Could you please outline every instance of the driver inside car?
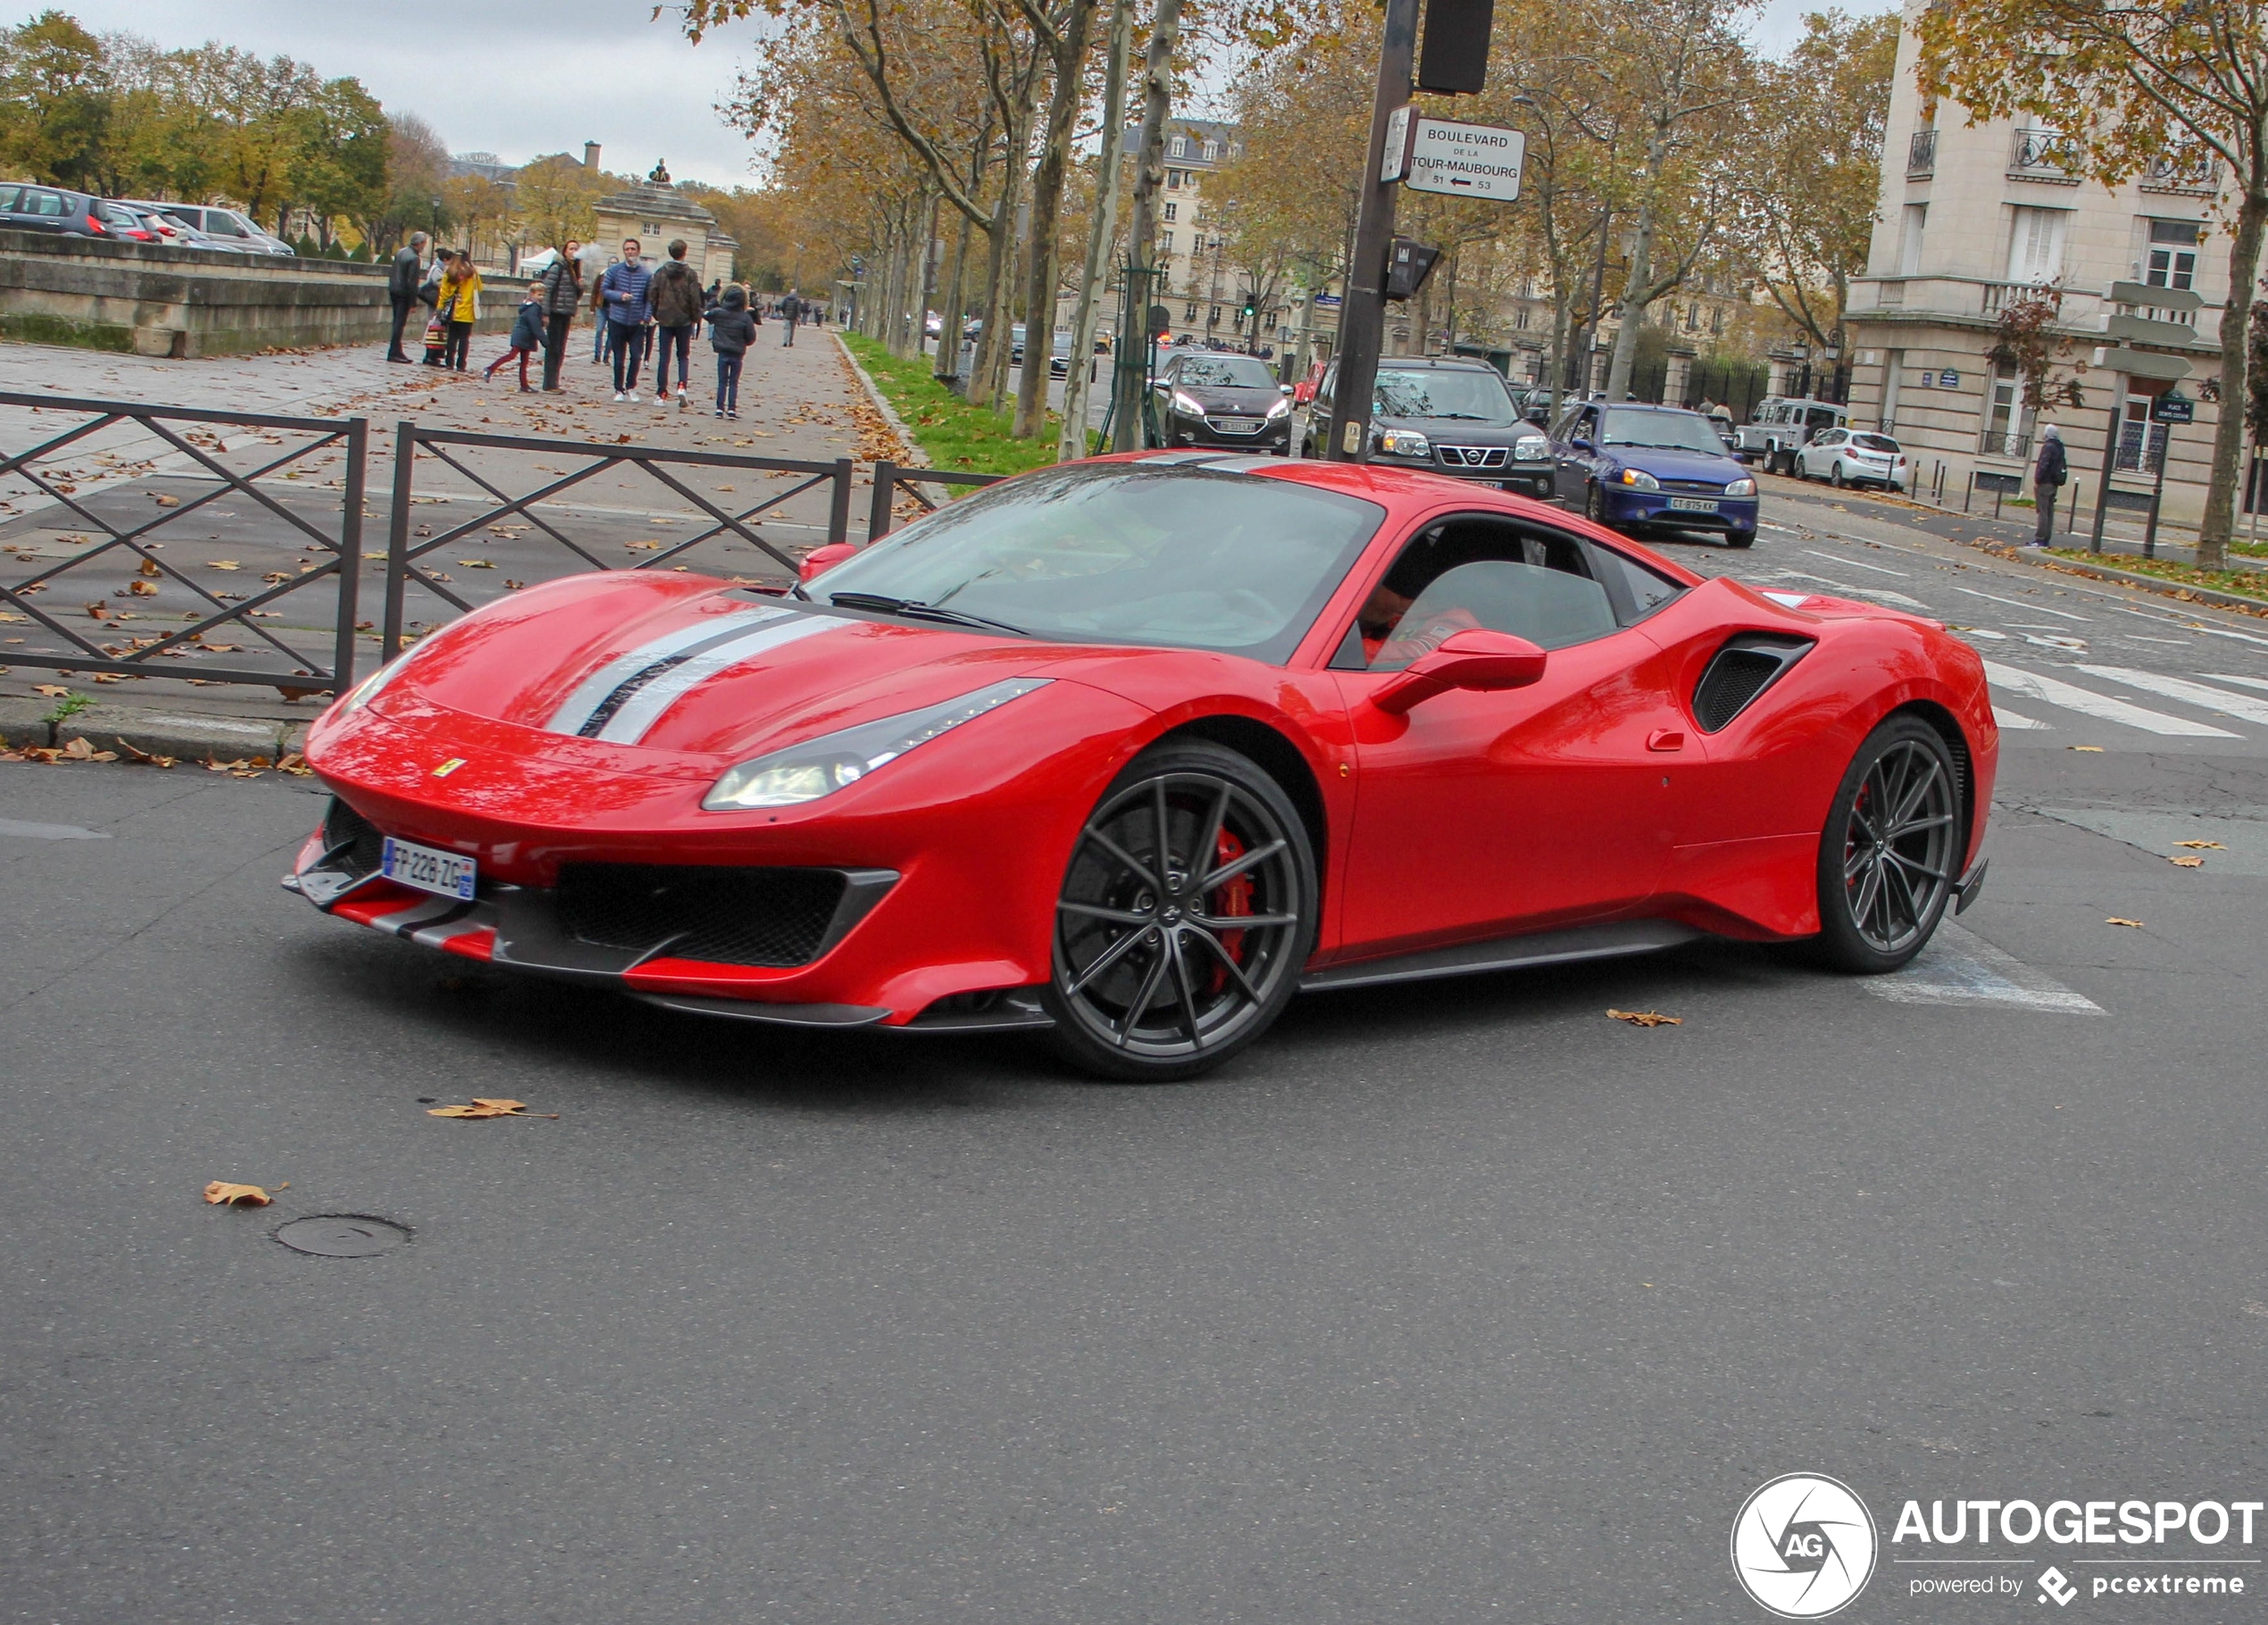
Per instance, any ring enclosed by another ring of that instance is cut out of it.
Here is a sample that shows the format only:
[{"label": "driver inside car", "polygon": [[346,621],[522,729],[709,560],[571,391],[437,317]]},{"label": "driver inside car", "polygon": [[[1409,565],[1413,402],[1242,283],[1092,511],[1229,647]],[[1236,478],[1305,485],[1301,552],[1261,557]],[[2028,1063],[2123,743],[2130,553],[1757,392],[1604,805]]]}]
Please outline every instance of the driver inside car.
[{"label": "driver inside car", "polygon": [[1435,648],[1455,631],[1479,629],[1482,623],[1465,605],[1438,603],[1429,610],[1421,627],[1402,624],[1415,600],[1447,562],[1436,558],[1436,547],[1427,541],[1408,548],[1368,597],[1357,615],[1367,664],[1372,668],[1404,665]]}]

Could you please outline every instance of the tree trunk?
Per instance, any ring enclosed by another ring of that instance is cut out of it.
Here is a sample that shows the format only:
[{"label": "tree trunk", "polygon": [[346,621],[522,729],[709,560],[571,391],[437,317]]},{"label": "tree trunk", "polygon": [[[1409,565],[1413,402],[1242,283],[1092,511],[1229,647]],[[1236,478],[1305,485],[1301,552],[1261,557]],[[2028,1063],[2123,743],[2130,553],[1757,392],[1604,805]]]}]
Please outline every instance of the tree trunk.
[{"label": "tree trunk", "polygon": [[1030,438],[1044,424],[1060,265],[1057,228],[1074,127],[1084,97],[1084,73],[1096,0],[1071,0],[1055,54],[1054,91],[1034,179],[1029,273],[1026,294],[1027,346],[1011,432],[1016,438]]},{"label": "tree trunk", "polygon": [[1107,289],[1110,256],[1115,238],[1124,114],[1125,84],[1133,32],[1132,0],[1113,0],[1108,38],[1096,194],[1070,355],[1057,461],[1071,460],[1088,455],[1088,379],[1102,304]]},{"label": "tree trunk", "polygon": [[2200,526],[2197,562],[2202,569],[2225,569],[2228,544],[2233,533],[2248,388],[2250,317],[2259,269],[2264,228],[2268,228],[2268,191],[2256,173],[2241,203],[2230,255],[2230,291],[2221,320],[2222,362],[2218,417],[2204,515]]},{"label": "tree trunk", "polygon": [[988,405],[993,402],[998,371],[993,364],[996,353],[1005,359],[1008,339],[1005,320],[1015,256],[1013,229],[1023,162],[1021,144],[1012,139],[1008,145],[1000,194],[996,203],[990,229],[983,321],[965,393],[971,404]]},{"label": "tree trunk", "polygon": [[[1619,402],[1628,393],[1640,326],[1647,307],[1652,301],[1650,255],[1654,229],[1654,201],[1650,194],[1640,206],[1637,219],[1630,269],[1622,296],[1617,304],[1619,321],[1605,391],[1605,399]],[[1649,181],[1655,170],[1654,154],[1649,152]]]},{"label": "tree trunk", "polygon": [[1159,290],[1148,273],[1156,234],[1156,197],[1163,184],[1164,126],[1171,111],[1172,57],[1178,44],[1180,0],[1156,0],[1144,70],[1144,112],[1129,236],[1130,304],[1138,318],[1137,333],[1121,336],[1121,346],[1132,343],[1136,348],[1115,358],[1113,451],[1139,450],[1141,424],[1147,392],[1147,305],[1155,300]]}]

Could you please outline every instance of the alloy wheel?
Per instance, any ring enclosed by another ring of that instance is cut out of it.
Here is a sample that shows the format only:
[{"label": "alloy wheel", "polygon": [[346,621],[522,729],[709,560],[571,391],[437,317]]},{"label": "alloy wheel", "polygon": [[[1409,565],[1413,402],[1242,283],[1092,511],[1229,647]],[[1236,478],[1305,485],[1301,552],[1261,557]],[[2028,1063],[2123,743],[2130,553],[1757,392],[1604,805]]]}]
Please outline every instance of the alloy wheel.
[{"label": "alloy wheel", "polygon": [[1953,879],[1956,791],[1941,755],[1910,738],[1892,742],[1869,768],[1852,803],[1845,837],[1842,871],[1848,921],[1867,946],[1886,956],[1907,953],[1934,926]]},{"label": "alloy wheel", "polygon": [[1125,1058],[1128,1073],[1208,1058],[1273,1019],[1299,971],[1307,894],[1299,845],[1278,808],[1226,774],[1185,770],[1163,771],[1121,785],[1097,809],[1080,836],[1057,905],[1053,1002],[1091,1044]]}]

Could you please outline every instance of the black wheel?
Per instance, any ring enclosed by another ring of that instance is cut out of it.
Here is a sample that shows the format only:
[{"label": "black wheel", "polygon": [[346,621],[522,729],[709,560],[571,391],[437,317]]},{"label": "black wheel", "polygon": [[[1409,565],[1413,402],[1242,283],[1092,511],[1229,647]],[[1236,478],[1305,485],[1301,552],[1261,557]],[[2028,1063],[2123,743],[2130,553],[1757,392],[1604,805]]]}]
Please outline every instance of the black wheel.
[{"label": "black wheel", "polygon": [[1585,515],[1594,522],[1605,527],[1608,523],[1603,488],[1595,481],[1588,485],[1585,504]]},{"label": "black wheel", "polygon": [[1753,529],[1727,531],[1725,538],[1727,546],[1735,549],[1747,549],[1753,546],[1756,532]]},{"label": "black wheel", "polygon": [[1043,992],[1058,1047],[1076,1064],[1104,1076],[1139,1081],[1170,1081],[1209,1071],[1267,1030],[1293,996],[1313,937],[1316,889],[1314,860],[1303,822],[1281,788],[1250,760],[1214,745],[1195,741],[1162,746],[1136,760],[1102,798],[1074,849],[1059,899],[1051,979]]},{"label": "black wheel", "polygon": [[1830,472],[1830,483],[1839,489],[1848,488],[1848,482],[1845,475],[1842,463],[1839,461],[1832,467]]},{"label": "black wheel", "polygon": [[1822,954],[1832,966],[1855,973],[1878,974],[1902,968],[1925,946],[1945,912],[1960,854],[1961,792],[1951,754],[1937,730],[1914,717],[1897,715],[1879,727],[1861,746],[1838,791],[1822,836],[1817,872]]}]

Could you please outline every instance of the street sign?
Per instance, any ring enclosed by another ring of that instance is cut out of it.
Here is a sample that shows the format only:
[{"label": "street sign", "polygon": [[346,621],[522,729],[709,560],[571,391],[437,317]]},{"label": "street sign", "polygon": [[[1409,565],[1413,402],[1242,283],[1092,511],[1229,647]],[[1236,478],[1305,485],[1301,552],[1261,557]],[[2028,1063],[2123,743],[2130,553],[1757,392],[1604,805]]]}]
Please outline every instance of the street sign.
[{"label": "street sign", "polygon": [[2162,424],[2189,424],[2194,422],[2194,403],[2191,398],[2174,392],[2168,392],[2156,397],[2151,405],[2150,415],[2152,421]]},{"label": "street sign", "polygon": [[1322,294],[1315,296],[1313,303],[1318,309],[1338,309],[1343,304],[1343,296],[1331,294]]},{"label": "street sign", "polygon": [[1517,130],[1422,118],[1416,120],[1405,183],[1412,190],[1447,196],[1508,202],[1518,199],[1524,152],[1524,136]]},{"label": "street sign", "polygon": [[1407,155],[1409,127],[1412,114],[1412,108],[1405,104],[1393,110],[1388,116],[1380,176],[1381,185],[1403,179]]}]

